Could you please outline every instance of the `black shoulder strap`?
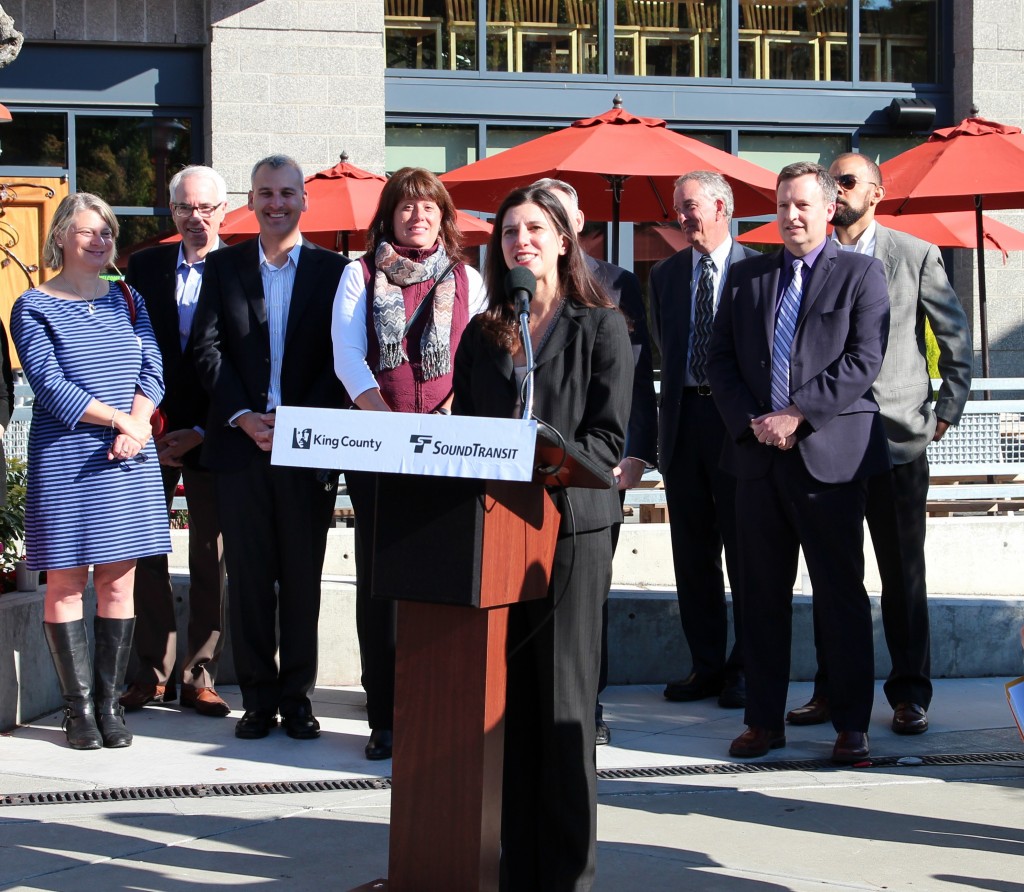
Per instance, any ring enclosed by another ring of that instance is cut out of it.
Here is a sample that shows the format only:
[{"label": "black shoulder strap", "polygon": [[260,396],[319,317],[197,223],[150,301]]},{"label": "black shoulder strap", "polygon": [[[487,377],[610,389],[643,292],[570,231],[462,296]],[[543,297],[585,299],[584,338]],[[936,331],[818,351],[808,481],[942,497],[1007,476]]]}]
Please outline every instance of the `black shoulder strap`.
[{"label": "black shoulder strap", "polygon": [[410,317],[403,331],[403,339],[407,336],[415,322],[420,316],[432,301],[437,287],[452,271],[458,261],[453,260],[435,280],[429,291]]}]

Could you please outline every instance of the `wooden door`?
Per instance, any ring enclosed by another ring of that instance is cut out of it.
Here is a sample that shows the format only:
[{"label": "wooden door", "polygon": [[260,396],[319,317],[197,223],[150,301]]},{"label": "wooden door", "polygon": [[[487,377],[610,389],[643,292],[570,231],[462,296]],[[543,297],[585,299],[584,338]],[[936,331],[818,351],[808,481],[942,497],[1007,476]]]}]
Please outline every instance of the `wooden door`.
[{"label": "wooden door", "polygon": [[[41,269],[42,247],[54,213],[59,203],[68,193],[67,177],[19,179],[0,177],[0,317],[9,332],[11,308],[18,296],[28,289],[55,276],[57,271]],[[12,343],[11,348],[12,365],[17,369],[21,366]]]}]

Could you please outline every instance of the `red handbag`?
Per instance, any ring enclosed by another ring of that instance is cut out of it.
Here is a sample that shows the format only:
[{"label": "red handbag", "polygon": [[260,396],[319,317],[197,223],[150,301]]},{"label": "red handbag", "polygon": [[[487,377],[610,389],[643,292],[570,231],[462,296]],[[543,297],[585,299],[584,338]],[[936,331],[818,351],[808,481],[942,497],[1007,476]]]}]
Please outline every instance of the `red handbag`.
[{"label": "red handbag", "polygon": [[[167,427],[167,420],[166,413],[159,407],[154,410],[151,418],[152,436],[156,439],[163,435]],[[137,313],[135,301],[130,289],[122,278],[118,283],[128,307],[130,319],[133,327],[135,324]]]}]

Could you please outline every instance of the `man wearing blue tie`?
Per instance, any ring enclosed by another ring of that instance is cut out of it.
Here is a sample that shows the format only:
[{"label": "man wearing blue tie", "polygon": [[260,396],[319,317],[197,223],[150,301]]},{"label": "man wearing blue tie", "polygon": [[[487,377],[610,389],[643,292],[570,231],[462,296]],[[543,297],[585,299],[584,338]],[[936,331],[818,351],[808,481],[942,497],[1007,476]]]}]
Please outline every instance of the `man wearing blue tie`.
[{"label": "man wearing blue tie", "polygon": [[826,239],[826,226],[836,209],[837,185],[822,165],[800,161],[780,171],[777,188],[777,218],[785,249],[732,265],[714,324],[708,356],[708,379],[727,432],[722,466],[737,477],[737,529],[741,577],[750,596],[745,602],[744,655],[747,674],[746,731],[733,741],[729,754],[749,759],[785,745],[784,720],[790,668],[791,603],[800,547],[804,550],[825,646],[833,724],[837,732],[832,761],[849,764],[867,757],[874,674],[870,606],[864,586],[863,528],[867,478],[890,467],[884,427],[870,388],[881,366],[888,330],[889,302],[883,267],[875,258],[843,252]]}]

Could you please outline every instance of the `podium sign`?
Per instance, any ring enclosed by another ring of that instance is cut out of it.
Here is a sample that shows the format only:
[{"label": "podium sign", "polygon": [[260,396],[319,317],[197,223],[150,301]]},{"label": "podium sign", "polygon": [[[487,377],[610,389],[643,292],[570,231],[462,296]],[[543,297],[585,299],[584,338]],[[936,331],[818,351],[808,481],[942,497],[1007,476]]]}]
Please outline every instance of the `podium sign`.
[{"label": "podium sign", "polygon": [[533,465],[538,422],[510,419],[362,411],[283,406],[277,408],[271,463],[285,466],[528,482],[533,478]]}]

